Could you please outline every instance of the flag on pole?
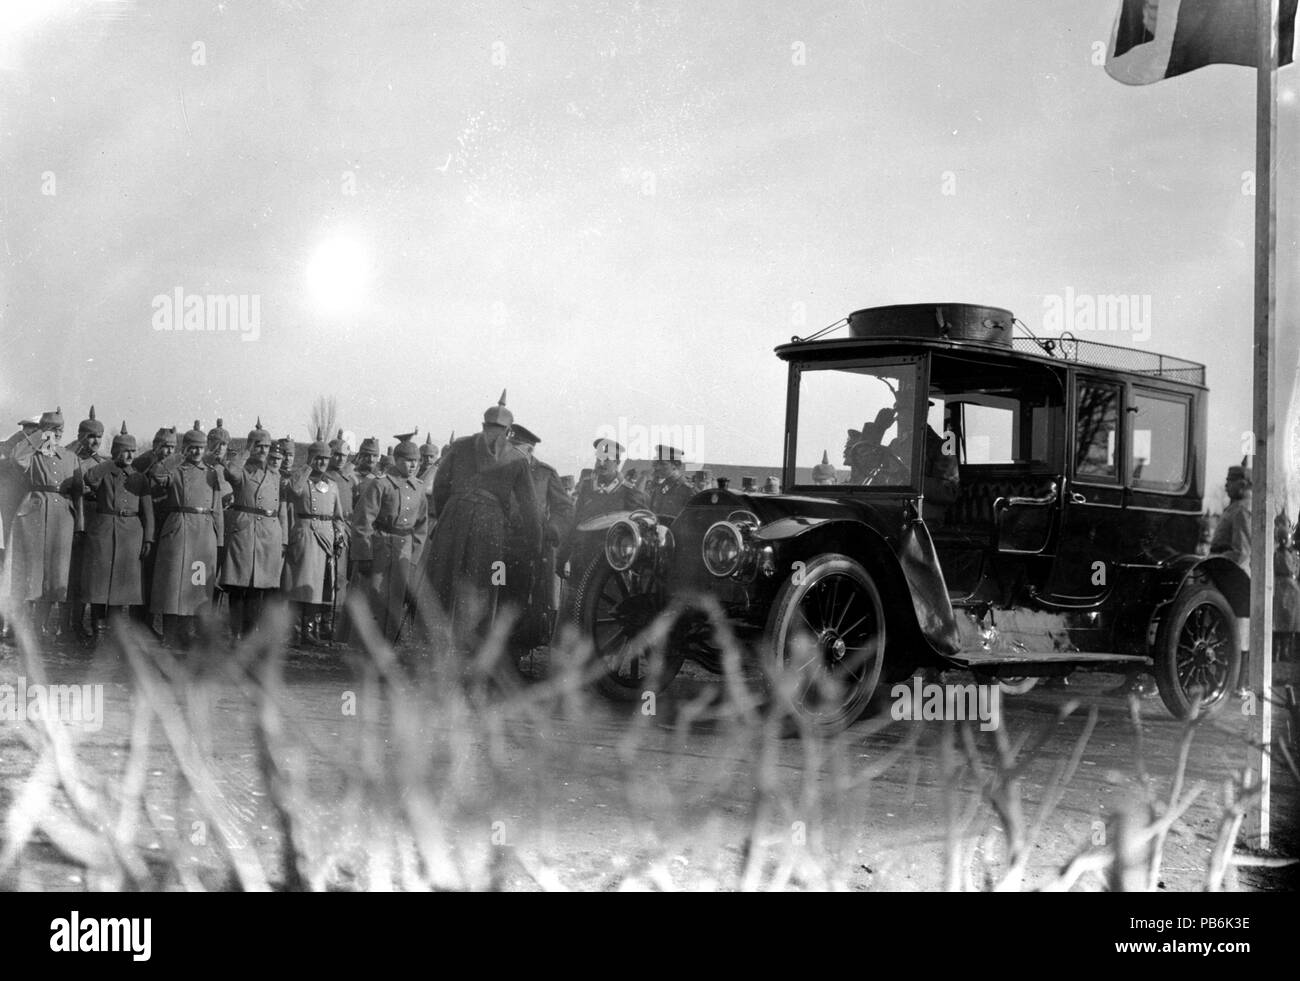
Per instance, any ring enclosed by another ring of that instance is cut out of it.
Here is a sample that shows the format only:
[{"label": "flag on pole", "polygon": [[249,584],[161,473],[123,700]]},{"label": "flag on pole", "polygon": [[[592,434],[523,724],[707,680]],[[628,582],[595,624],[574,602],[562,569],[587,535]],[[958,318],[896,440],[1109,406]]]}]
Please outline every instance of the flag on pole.
[{"label": "flag on pole", "polygon": [[[1257,67],[1258,36],[1255,0],[1122,0],[1107,52],[1106,70],[1116,81],[1139,86],[1179,75],[1216,63]],[[1295,59],[1297,0],[1283,0],[1279,3],[1278,46],[1278,66],[1288,65]]]}]

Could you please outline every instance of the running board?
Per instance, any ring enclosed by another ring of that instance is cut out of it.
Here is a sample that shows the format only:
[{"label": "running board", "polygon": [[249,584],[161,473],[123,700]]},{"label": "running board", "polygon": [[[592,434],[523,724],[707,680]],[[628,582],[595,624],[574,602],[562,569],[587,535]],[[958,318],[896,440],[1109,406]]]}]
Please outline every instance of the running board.
[{"label": "running board", "polygon": [[1005,652],[964,651],[946,656],[948,660],[960,666],[970,668],[981,668],[1002,665],[1051,664],[1081,664],[1120,663],[1146,664],[1150,659],[1142,655],[1070,651],[1009,653]]}]

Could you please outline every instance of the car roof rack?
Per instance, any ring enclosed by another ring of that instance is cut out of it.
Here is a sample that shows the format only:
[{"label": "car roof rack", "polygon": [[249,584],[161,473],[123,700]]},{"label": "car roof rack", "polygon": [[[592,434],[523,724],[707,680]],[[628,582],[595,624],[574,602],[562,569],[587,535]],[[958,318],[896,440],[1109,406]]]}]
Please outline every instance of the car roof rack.
[{"label": "car roof rack", "polygon": [[1027,335],[1012,337],[1012,349],[1026,353],[1045,354],[1050,357],[1090,366],[1122,371],[1203,386],[1205,385],[1205,366],[1199,363],[1154,352],[1143,351],[1128,347],[1087,340],[1080,340],[1068,331],[1053,337],[1038,337],[1017,317],[1014,321]]}]

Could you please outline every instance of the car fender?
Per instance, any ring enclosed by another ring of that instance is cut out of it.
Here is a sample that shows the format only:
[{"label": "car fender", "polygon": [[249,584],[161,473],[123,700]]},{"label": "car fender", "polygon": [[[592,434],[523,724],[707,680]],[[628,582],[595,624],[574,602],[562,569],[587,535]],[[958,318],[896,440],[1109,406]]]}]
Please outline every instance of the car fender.
[{"label": "car fender", "polygon": [[1191,579],[1199,575],[1209,578],[1224,596],[1238,618],[1248,617],[1250,609],[1250,576],[1234,562],[1222,556],[1212,555],[1207,557],[1191,557],[1200,560],[1190,563],[1185,573],[1180,579],[1175,595],[1183,589]]},{"label": "car fender", "polygon": [[[902,534],[897,552],[880,532],[866,523],[850,519],[831,519],[814,522],[778,521],[760,528],[760,537],[781,546],[782,564],[809,558],[824,552],[839,552],[861,561],[877,578],[894,625],[903,627],[901,640],[914,642],[918,637],[938,654],[953,654],[959,649],[959,639],[955,617],[931,537],[923,521],[909,521]],[[905,609],[910,615],[900,616]]]}]

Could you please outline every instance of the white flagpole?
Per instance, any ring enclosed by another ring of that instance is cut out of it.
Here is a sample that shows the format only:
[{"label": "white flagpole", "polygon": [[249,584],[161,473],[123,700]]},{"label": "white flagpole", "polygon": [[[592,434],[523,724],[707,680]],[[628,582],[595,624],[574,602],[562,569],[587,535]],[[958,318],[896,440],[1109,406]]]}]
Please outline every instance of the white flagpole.
[{"label": "white flagpole", "polygon": [[1276,245],[1276,212],[1274,194],[1277,171],[1274,149],[1277,128],[1276,95],[1278,0],[1257,0],[1256,172],[1254,324],[1253,430],[1255,441],[1251,535],[1251,603],[1248,680],[1255,701],[1248,766],[1261,791],[1259,806],[1246,820],[1246,834],[1258,848],[1270,847],[1270,781],[1272,708],[1272,630],[1274,489],[1272,469],[1275,428],[1272,417],[1275,388],[1273,330],[1276,319],[1275,261]]}]

